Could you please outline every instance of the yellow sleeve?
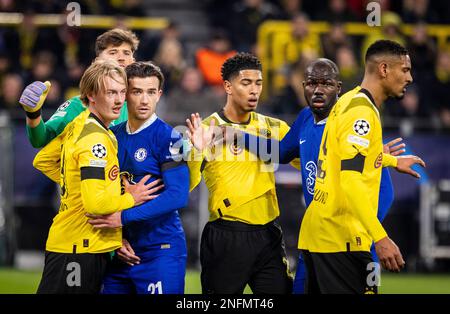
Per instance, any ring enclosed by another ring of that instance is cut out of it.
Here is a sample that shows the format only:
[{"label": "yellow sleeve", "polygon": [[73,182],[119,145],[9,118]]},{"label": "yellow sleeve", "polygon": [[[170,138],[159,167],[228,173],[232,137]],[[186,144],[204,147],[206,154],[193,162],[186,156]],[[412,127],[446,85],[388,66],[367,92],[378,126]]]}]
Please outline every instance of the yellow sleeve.
[{"label": "yellow sleeve", "polygon": [[198,151],[195,147],[193,147],[190,153],[189,158],[187,164],[189,169],[190,175],[190,192],[201,182],[202,170],[201,168],[204,160],[204,156],[203,152]]},{"label": "yellow sleeve", "polygon": [[[339,128],[337,132],[339,149],[341,153],[341,170],[340,175],[341,187],[348,201],[349,207],[351,211],[361,222],[375,242],[387,236],[387,234],[376,215],[377,209],[371,208],[370,195],[369,190],[371,187],[367,185],[363,179],[363,172],[369,170],[364,170],[365,159],[371,151],[374,151],[372,145],[378,145],[381,143],[376,143],[375,134],[377,128],[375,126],[379,121],[374,111],[366,106],[357,106],[342,115]],[[365,128],[358,133],[354,130],[359,120],[364,124],[358,123],[356,129]]]},{"label": "yellow sleeve", "polygon": [[382,164],[383,167],[397,167],[398,161],[396,157],[389,154],[387,154],[383,153]]},{"label": "yellow sleeve", "polygon": [[65,134],[60,134],[40,150],[33,160],[33,166],[53,181],[60,184],[61,173],[60,168],[61,152],[62,138]]},{"label": "yellow sleeve", "polygon": [[[111,141],[106,134],[94,133],[91,135],[87,136],[78,142],[74,157],[78,159],[78,164],[80,169],[81,187],[81,196],[85,210],[89,213],[97,215],[104,215],[109,214],[129,208],[134,207],[134,199],[130,193],[120,194],[120,176],[118,176],[112,182],[110,176],[106,177],[106,173],[110,173],[111,169],[117,166],[117,173],[119,173],[118,162],[116,154],[116,150],[112,147]],[[93,154],[94,146],[96,151],[99,149],[105,153]]]}]

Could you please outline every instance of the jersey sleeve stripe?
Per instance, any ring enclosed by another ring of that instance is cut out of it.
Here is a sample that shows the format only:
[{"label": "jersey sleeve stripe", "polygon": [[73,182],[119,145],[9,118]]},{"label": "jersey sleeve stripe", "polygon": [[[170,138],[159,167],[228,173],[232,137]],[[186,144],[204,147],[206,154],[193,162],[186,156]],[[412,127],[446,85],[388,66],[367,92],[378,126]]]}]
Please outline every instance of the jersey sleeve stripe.
[{"label": "jersey sleeve stripe", "polygon": [[351,159],[346,159],[341,161],[341,171],[349,170],[352,171],[356,171],[362,173],[364,168],[365,158],[365,156],[364,156],[359,153],[356,156]]},{"label": "jersey sleeve stripe", "polygon": [[105,173],[104,168],[100,167],[95,167],[90,166],[86,167],[82,167],[80,168],[81,172],[81,180],[92,179],[106,180],[105,179]]},{"label": "jersey sleeve stripe", "polygon": [[186,164],[186,162],[182,160],[183,161],[172,161],[164,163],[161,166],[161,171],[163,172],[170,169]]}]

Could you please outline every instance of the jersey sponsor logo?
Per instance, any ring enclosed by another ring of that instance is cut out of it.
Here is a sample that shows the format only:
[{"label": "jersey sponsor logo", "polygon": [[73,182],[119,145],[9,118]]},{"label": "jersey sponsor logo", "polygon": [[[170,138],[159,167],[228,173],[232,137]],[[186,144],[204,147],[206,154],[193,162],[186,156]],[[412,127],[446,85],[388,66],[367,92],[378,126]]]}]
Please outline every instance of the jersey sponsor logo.
[{"label": "jersey sponsor logo", "polygon": [[135,152],[134,156],[135,160],[139,162],[143,162],[147,157],[147,150],[144,148],[140,148]]},{"label": "jersey sponsor logo", "polygon": [[383,154],[381,153],[380,152],[376,159],[374,163],[374,167],[377,168],[381,167],[382,164]]},{"label": "jersey sponsor logo", "polygon": [[113,181],[118,178],[119,173],[119,169],[117,165],[114,165],[110,170],[108,174],[109,179],[112,181]]},{"label": "jersey sponsor logo", "polygon": [[307,141],[305,140],[300,139],[299,144],[301,145]]},{"label": "jersey sponsor logo", "polygon": [[313,201],[319,202],[323,204],[327,204],[326,203],[328,196],[328,192],[323,191],[318,189],[316,189],[313,199],[315,200]]},{"label": "jersey sponsor logo", "polygon": [[369,140],[358,136],[353,135],[349,135],[347,138],[347,140],[349,143],[356,144],[365,148],[366,148],[369,146],[370,142]]},{"label": "jersey sponsor logo", "polygon": [[98,143],[99,144],[95,144],[92,148],[92,152],[95,157],[100,158],[105,158],[107,155],[107,151],[106,147],[102,144]]},{"label": "jersey sponsor logo", "polygon": [[368,121],[363,119],[360,119],[356,120],[353,126],[353,129],[355,133],[361,136],[364,136],[368,134],[370,130],[370,125]]},{"label": "jersey sponsor logo", "polygon": [[70,100],[68,100],[62,104],[58,107],[57,111],[62,111],[66,109],[70,104]]},{"label": "jersey sponsor logo", "polygon": [[308,172],[308,176],[306,179],[307,191],[312,195],[314,195],[314,189],[317,172],[317,167],[314,161],[310,161],[306,163],[305,168]]},{"label": "jersey sponsor logo", "polygon": [[89,165],[93,167],[99,167],[103,168],[106,167],[107,161],[105,160],[90,159],[89,161]]}]

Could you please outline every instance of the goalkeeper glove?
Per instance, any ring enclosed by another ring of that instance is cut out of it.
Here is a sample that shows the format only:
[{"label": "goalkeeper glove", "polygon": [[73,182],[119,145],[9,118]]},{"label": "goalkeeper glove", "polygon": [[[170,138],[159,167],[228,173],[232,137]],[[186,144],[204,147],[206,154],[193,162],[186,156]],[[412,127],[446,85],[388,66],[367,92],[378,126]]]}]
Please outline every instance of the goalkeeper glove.
[{"label": "goalkeeper glove", "polygon": [[28,118],[33,119],[38,118],[41,114],[41,108],[46,98],[51,86],[51,82],[47,81],[43,83],[39,81],[35,81],[27,86],[24,90],[20,98],[19,102],[23,107],[25,111]]}]

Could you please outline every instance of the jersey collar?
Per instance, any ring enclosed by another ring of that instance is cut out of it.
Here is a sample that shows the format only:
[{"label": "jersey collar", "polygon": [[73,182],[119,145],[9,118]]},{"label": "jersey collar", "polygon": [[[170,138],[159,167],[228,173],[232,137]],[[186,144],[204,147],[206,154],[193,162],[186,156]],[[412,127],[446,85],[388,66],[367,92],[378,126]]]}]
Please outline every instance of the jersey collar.
[{"label": "jersey collar", "polygon": [[372,105],[378,117],[379,118],[380,118],[380,114],[373,97],[369,91],[367,89],[361,88],[359,91],[355,96],[357,96],[360,94],[362,94],[362,96],[367,98]]},{"label": "jersey collar", "polygon": [[365,94],[369,99],[372,103],[372,104],[376,106],[376,104],[373,97],[370,92],[366,89],[364,88],[362,88],[358,91],[361,93]]},{"label": "jersey collar", "polygon": [[108,127],[103,124],[103,123],[94,113],[90,112],[89,115],[89,117],[94,118],[101,126],[107,130],[108,130]]},{"label": "jersey collar", "polygon": [[129,122],[127,120],[126,128],[126,132],[131,135],[132,134],[136,134],[140,132],[151,125],[157,118],[157,116],[154,112],[151,117],[139,128],[136,131],[132,132],[131,131],[129,126]]},{"label": "jersey collar", "polygon": [[314,120],[315,125],[322,125],[326,124],[326,123],[328,119],[328,117],[324,119],[323,119],[318,122],[315,122]]},{"label": "jersey collar", "polygon": [[252,113],[251,113],[249,118],[248,121],[239,123],[238,122],[234,122],[230,120],[226,117],[224,113],[224,109],[221,109],[218,113],[219,117],[227,123],[239,125],[248,125],[251,121],[252,117]]}]

